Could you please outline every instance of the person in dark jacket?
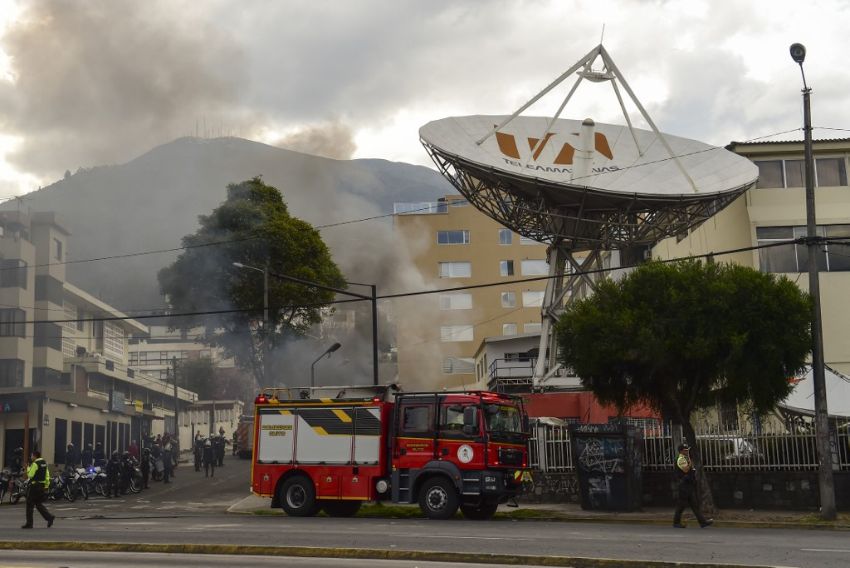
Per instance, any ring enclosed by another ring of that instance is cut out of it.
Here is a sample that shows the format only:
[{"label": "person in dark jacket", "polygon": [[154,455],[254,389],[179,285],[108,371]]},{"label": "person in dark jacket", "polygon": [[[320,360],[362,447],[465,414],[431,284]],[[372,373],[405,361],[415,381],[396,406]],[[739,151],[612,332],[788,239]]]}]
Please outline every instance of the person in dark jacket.
[{"label": "person in dark jacket", "polygon": [[121,463],[119,455],[117,451],[114,451],[106,465],[107,485],[106,497],[119,497],[119,482],[121,474]]},{"label": "person in dark jacket", "polygon": [[92,466],[93,462],[93,451],[92,446],[89,442],[81,454],[81,467],[88,468]]},{"label": "person in dark jacket", "polygon": [[193,451],[194,465],[195,471],[200,471],[203,459],[203,454],[204,440],[200,432],[197,432],[195,436],[193,447]]},{"label": "person in dark jacket", "polygon": [[38,451],[33,451],[31,457],[31,462],[26,473],[29,480],[29,485],[26,498],[26,523],[21,527],[24,529],[33,529],[33,509],[37,508],[42,517],[47,521],[47,528],[51,527],[55,519],[43,504],[50,484],[50,474],[47,462],[43,459]]},{"label": "person in dark jacket", "polygon": [[76,467],[79,462],[79,457],[76,449],[73,443],[69,443],[66,448],[65,461],[65,470],[72,470]]},{"label": "person in dark jacket", "polygon": [[162,451],[163,469],[163,483],[170,483],[170,479],[172,472],[172,468],[173,464],[172,459],[172,444],[169,437],[165,436],[163,439]]},{"label": "person in dark jacket", "polygon": [[106,458],[102,443],[97,441],[93,454],[94,466],[99,467],[105,467],[106,463]]},{"label": "person in dark jacket", "polygon": [[696,471],[691,460],[689,453],[689,445],[683,444],[678,447],[679,454],[676,461],[675,468],[678,484],[678,503],[674,515],[673,526],[676,528],[686,528],[681,522],[681,518],[683,511],[686,507],[690,507],[702,528],[709,526],[714,523],[712,519],[706,519],[701,513],[697,499],[696,492]]},{"label": "person in dark jacket", "polygon": [[205,476],[206,477],[214,476],[214,472],[217,461],[217,458],[214,447],[211,441],[208,439],[204,442],[203,457]]},{"label": "person in dark jacket", "polygon": [[149,448],[145,448],[142,450],[140,468],[142,474],[143,486],[146,490],[149,488],[150,471],[151,463],[151,454]]}]

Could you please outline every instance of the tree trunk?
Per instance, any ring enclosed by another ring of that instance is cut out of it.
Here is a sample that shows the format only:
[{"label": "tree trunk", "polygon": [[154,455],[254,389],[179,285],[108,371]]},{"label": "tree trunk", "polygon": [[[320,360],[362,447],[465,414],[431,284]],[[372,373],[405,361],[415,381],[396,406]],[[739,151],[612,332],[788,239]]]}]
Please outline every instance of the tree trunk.
[{"label": "tree trunk", "polygon": [[690,456],[697,475],[697,490],[701,512],[706,516],[710,516],[715,514],[716,510],[710,485],[706,474],[703,468],[701,452],[700,452],[695,433],[689,417],[682,420],[683,433],[686,440],[691,449]]}]

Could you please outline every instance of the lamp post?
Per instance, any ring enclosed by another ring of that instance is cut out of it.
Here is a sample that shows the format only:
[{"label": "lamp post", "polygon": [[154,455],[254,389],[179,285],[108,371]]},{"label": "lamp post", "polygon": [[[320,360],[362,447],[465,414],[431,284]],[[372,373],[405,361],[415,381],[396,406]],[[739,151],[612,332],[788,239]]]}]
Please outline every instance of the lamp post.
[{"label": "lamp post", "polygon": [[323,352],[320,356],[315,359],[311,365],[311,389],[315,387],[315,366],[317,362],[327,355],[329,357],[330,355],[341,347],[341,343],[336,342]]},{"label": "lamp post", "polygon": [[264,269],[242,264],[238,262],[232,262],[234,267],[257,271],[262,273],[264,278],[263,283],[263,332],[264,336],[263,343],[263,380],[268,384],[268,373],[267,375],[270,337],[269,298],[269,267],[267,262]]},{"label": "lamp post", "polygon": [[812,325],[813,346],[812,351],[812,365],[816,436],[819,464],[819,488],[822,520],[834,520],[836,516],[833,471],[833,461],[829,438],[829,425],[826,393],[819,279],[817,260],[820,243],[817,237],[814,184],[814,169],[810,99],[811,90],[806,83],[803,65],[807,49],[801,44],[795,43],[790,46],[790,56],[800,67],[803,83],[804,123],[804,150],[806,213],[807,219],[807,241],[809,285],[809,292],[813,300]]}]

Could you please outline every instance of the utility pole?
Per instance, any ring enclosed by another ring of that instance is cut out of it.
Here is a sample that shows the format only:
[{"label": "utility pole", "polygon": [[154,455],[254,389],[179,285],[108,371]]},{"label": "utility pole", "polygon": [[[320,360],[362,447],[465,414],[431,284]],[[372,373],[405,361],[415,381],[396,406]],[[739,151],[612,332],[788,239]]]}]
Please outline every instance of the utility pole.
[{"label": "utility pole", "polygon": [[814,168],[810,98],[811,90],[806,83],[803,68],[806,52],[805,47],[801,44],[795,43],[790,46],[791,57],[800,67],[803,81],[804,125],[805,191],[807,226],[807,263],[809,279],[809,293],[812,299],[812,366],[816,435],[816,441],[819,463],[819,488],[821,511],[821,518],[825,520],[834,520],[836,516],[833,470],[833,459],[829,436],[829,423],[826,393],[819,279],[817,260],[821,244],[817,234],[814,179]]},{"label": "utility pole", "polygon": [[172,362],[173,388],[174,410],[174,427],[178,445],[179,447],[179,411],[178,407],[179,401],[178,396],[177,373],[177,361],[176,357],[172,357]]}]

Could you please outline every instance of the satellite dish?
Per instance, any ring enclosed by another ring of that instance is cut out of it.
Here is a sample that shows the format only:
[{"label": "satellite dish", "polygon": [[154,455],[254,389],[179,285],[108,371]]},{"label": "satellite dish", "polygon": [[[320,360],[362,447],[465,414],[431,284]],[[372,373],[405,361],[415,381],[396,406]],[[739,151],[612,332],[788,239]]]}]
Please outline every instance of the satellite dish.
[{"label": "satellite dish", "polygon": [[[693,140],[661,133],[642,105],[601,43],[511,115],[450,117],[428,123],[420,129],[420,140],[441,172],[470,203],[500,223],[525,237],[550,244],[548,258],[550,269],[543,309],[540,352],[550,354],[537,360],[534,383],[557,372],[556,350],[551,326],[569,301],[591,292],[607,268],[620,266],[621,254],[630,262],[644,259],[650,246],[664,238],[683,234],[707,220],[755,184],[759,171],[750,161],[724,149]],[[611,84],[626,125],[598,124],[591,119],[573,120],[560,117],[580,83]],[[523,115],[524,112],[571,76],[576,80],[553,117]],[[635,128],[627,111],[621,91],[625,91],[649,128]],[[592,67],[599,58],[603,68]]]}]

